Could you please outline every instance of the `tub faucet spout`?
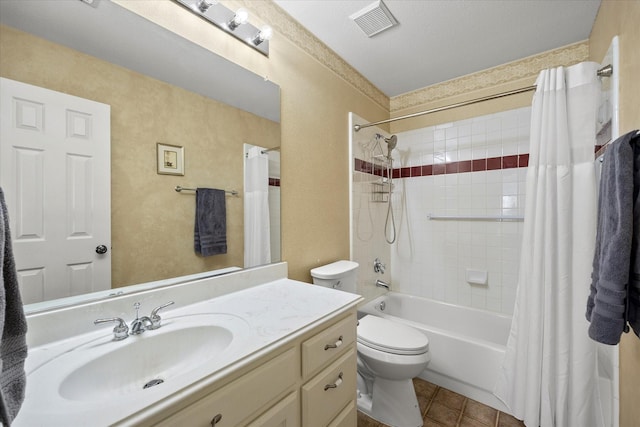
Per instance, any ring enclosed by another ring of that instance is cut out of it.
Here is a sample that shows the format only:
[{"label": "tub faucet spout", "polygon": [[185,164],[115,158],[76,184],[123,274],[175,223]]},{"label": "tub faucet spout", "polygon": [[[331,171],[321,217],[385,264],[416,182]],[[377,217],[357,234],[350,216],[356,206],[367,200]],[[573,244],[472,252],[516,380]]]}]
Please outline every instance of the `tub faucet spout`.
[{"label": "tub faucet spout", "polygon": [[387,283],[379,279],[377,279],[376,282],[376,286],[379,287],[386,288],[384,289],[390,290],[390,284]]}]

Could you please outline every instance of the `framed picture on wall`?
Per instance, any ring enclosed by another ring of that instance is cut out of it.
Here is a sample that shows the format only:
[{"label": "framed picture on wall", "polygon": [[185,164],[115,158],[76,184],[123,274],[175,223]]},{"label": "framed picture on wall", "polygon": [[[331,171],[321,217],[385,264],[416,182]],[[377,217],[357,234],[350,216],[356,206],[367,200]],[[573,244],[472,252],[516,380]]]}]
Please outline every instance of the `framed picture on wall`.
[{"label": "framed picture on wall", "polygon": [[180,175],[184,175],[184,147],[160,143],[157,143],[157,174]]}]

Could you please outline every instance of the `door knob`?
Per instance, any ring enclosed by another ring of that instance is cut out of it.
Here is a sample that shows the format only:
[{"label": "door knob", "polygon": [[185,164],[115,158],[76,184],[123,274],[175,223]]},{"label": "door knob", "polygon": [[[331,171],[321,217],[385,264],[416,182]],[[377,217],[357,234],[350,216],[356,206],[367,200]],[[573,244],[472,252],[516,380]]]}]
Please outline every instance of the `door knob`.
[{"label": "door knob", "polygon": [[95,250],[97,254],[105,254],[108,250],[108,248],[104,245],[98,245]]}]

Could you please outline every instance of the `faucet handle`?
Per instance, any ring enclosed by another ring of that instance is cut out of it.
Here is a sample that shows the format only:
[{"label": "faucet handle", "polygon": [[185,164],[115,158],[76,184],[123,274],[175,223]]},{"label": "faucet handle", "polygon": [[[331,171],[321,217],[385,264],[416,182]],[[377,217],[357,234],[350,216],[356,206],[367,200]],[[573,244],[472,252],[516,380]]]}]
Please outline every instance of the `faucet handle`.
[{"label": "faucet handle", "polygon": [[381,261],[378,257],[374,261],[374,272],[384,274],[386,266]]},{"label": "faucet handle", "polygon": [[161,325],[161,318],[158,314],[158,311],[164,308],[173,304],[174,304],[174,301],[171,301],[153,309],[150,316],[151,322],[151,324],[148,329],[158,329]]},{"label": "faucet handle", "polygon": [[117,316],[113,318],[108,318],[96,319],[93,324],[97,325],[103,323],[114,322],[118,322],[118,325],[115,326],[113,330],[114,336],[114,341],[122,340],[128,337],[128,333],[129,329],[125,321]]}]

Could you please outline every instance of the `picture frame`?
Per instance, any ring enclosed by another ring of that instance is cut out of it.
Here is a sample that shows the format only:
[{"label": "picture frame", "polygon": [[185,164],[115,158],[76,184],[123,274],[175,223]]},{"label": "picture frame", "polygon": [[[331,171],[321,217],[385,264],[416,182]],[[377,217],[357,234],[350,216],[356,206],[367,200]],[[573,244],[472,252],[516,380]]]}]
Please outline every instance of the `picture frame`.
[{"label": "picture frame", "polygon": [[157,143],[157,173],[159,174],[184,176],[184,148],[185,147],[161,143]]}]

